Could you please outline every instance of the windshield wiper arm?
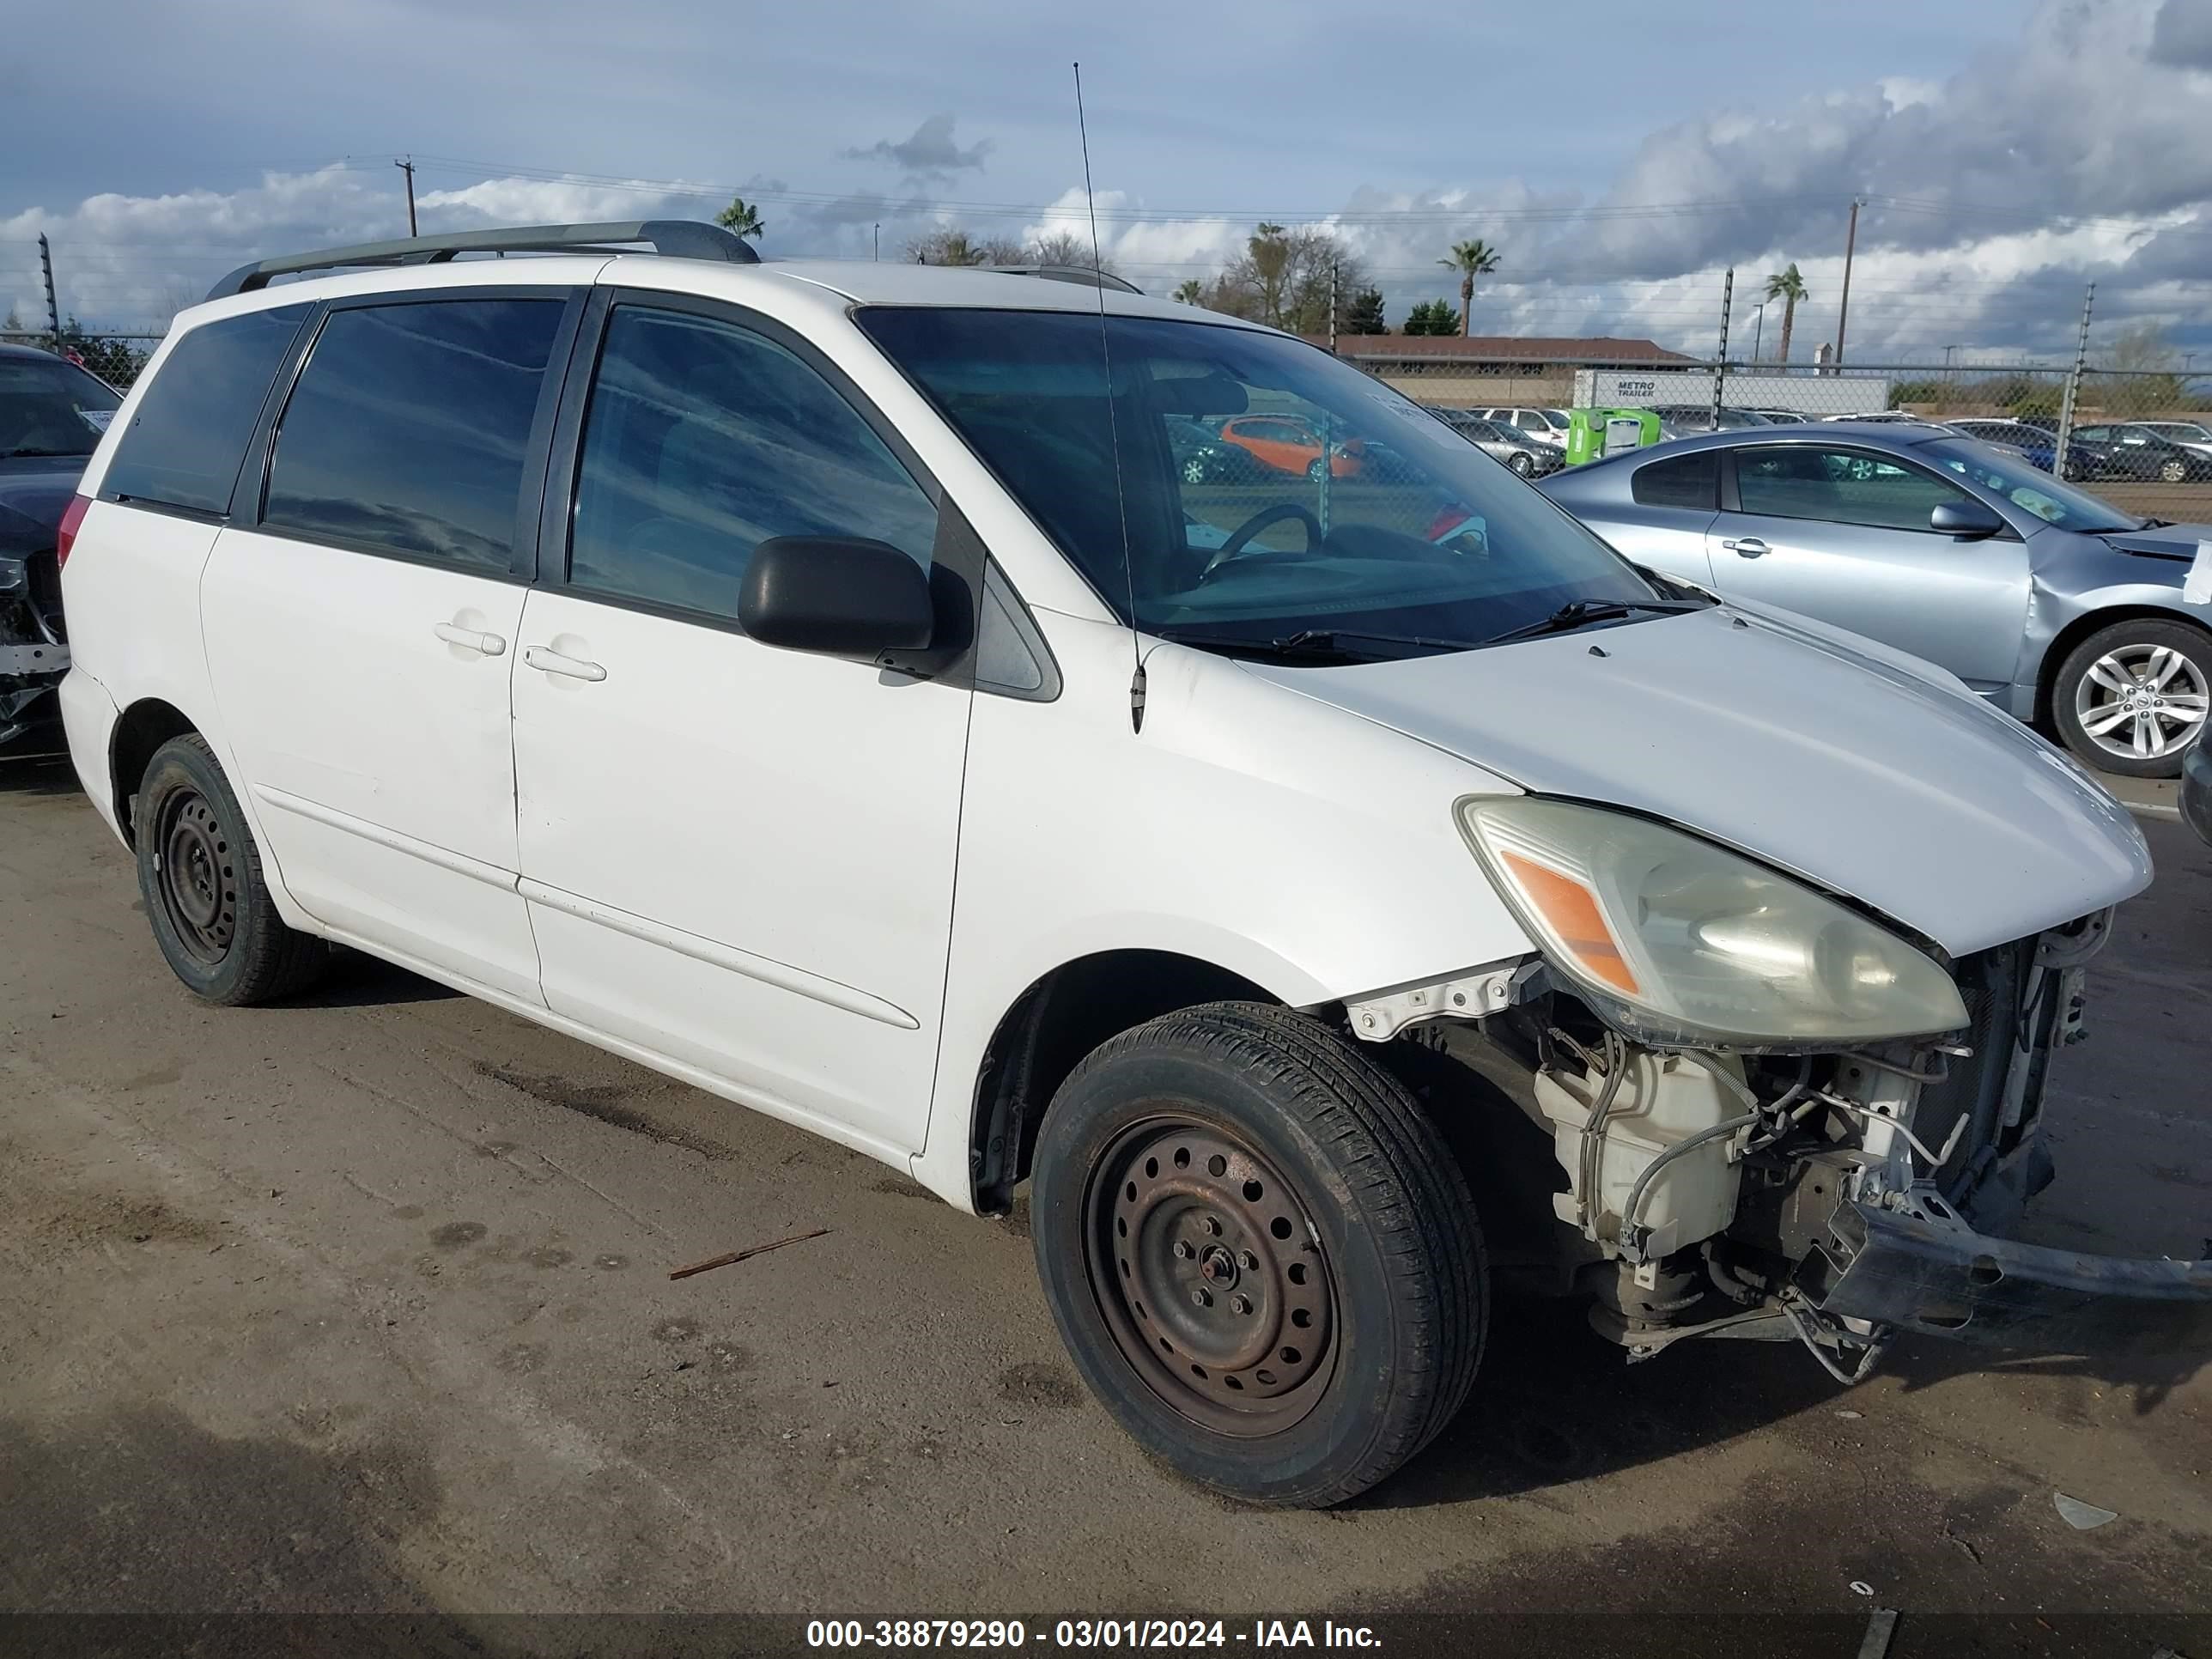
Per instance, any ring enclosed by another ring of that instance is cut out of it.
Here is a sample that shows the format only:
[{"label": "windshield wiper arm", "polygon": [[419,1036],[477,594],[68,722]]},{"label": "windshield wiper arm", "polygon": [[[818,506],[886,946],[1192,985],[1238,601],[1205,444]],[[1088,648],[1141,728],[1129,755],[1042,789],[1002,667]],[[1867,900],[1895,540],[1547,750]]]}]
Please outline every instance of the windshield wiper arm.
[{"label": "windshield wiper arm", "polygon": [[1637,612],[1674,614],[1709,608],[1704,602],[1689,600],[1658,601],[1607,599],[1577,599],[1565,605],[1541,619],[1492,637],[1484,643],[1492,645],[1571,630],[1593,623],[1619,619]]},{"label": "windshield wiper arm", "polygon": [[1178,644],[1225,652],[1285,658],[1334,658],[1351,662],[1362,659],[1359,654],[1348,649],[1341,641],[1366,641],[1447,651],[1477,649],[1477,642],[1336,629],[1306,629],[1285,636],[1261,639],[1161,631],[1160,637]]}]

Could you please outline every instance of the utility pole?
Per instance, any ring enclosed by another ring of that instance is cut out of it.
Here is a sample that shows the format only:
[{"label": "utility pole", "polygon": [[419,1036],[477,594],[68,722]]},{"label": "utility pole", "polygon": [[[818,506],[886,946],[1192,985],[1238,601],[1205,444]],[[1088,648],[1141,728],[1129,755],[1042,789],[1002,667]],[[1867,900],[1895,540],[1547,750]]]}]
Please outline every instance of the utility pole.
[{"label": "utility pole", "polygon": [[2053,476],[2062,480],[2065,479],[2068,449],[2078,401],[2080,385],[2085,368],[2095,283],[2087,285],[2075,362],[2065,385],[2053,455]]},{"label": "utility pole", "polygon": [[1332,356],[1337,353],[1339,319],[1339,266],[1333,259],[1331,266],[1329,285],[1328,349]]},{"label": "utility pole", "polygon": [[872,225],[873,239],[873,258],[877,262],[880,262],[880,224],[878,221]]},{"label": "utility pole", "polygon": [[1713,380],[1712,411],[1713,427],[1716,431],[1720,429],[1720,416],[1723,398],[1723,384],[1726,368],[1734,273],[1733,267],[1729,267],[1725,275],[1718,348]]},{"label": "utility pole", "polygon": [[410,237],[419,235],[414,191],[414,165],[410,157],[404,160],[395,160],[393,165],[405,174]]},{"label": "utility pole", "polygon": [[49,327],[54,349],[58,355],[64,349],[48,238],[42,233],[38,239]]},{"label": "utility pole", "polygon": [[1755,333],[1753,361],[1755,364],[1761,360],[1761,347],[1763,341],[1763,314],[1765,301],[1755,303]]},{"label": "utility pole", "polygon": [[1952,370],[1953,355],[1959,348],[1957,344],[1947,344],[1943,347],[1944,360],[1942,380],[1942,400],[1939,412],[1946,415],[1949,413],[1953,399],[1953,386]]},{"label": "utility pole", "polygon": [[1834,363],[1838,369],[1843,365],[1850,280],[1855,247],[1856,218],[1863,202],[1855,197],[1851,203],[1843,274]]}]

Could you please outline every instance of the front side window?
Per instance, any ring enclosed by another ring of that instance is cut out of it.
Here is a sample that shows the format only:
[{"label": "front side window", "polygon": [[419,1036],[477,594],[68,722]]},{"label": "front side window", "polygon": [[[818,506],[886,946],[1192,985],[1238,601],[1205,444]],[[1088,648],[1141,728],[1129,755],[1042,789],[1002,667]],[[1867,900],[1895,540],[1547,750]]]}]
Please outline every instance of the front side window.
[{"label": "front side window", "polygon": [[732,618],[745,566],[760,541],[783,536],[854,537],[884,541],[928,568],[938,516],[933,501],[858,412],[809,364],[758,331],[695,314],[622,305],[611,313],[586,417],[577,477],[568,579],[577,588]]},{"label": "front side window", "polygon": [[328,314],[283,415],[270,467],[263,522],[270,530],[489,571],[506,571],[513,562],[531,429],[565,302],[557,299],[470,298],[342,308]]},{"label": "front side window", "polygon": [[88,456],[98,444],[121,399],[118,394],[89,373],[65,361],[36,353],[0,353],[0,458]]},{"label": "front side window", "polygon": [[[1096,313],[872,307],[856,313],[860,325],[933,404],[1114,611],[1141,629],[1224,647],[1328,633],[1335,649],[1394,655],[1480,643],[1544,618],[1574,599],[1648,604],[1663,597],[1601,542],[1418,405],[1346,363],[1294,340],[1231,325],[1118,316],[1103,327]],[[1223,417],[1222,439],[1246,448],[1252,465],[1197,481],[1176,465],[1170,420]],[[1243,435],[1260,424],[1288,429],[1295,442]]]},{"label": "front side window", "polygon": [[312,307],[297,304],[247,313],[203,324],[178,340],[140,396],[101,487],[110,496],[220,514],[228,513],[236,481],[273,379]]},{"label": "front side window", "polygon": [[1738,494],[1743,513],[1924,532],[1937,505],[1968,501],[1966,493],[1917,468],[1869,452],[1824,449],[1810,444],[1735,451]]}]

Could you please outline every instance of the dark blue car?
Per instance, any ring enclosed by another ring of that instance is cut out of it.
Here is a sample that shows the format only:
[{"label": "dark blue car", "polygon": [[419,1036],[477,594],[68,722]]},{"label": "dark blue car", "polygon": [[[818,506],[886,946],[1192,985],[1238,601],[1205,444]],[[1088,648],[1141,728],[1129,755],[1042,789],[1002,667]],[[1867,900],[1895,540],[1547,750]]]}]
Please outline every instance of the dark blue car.
[{"label": "dark blue car", "polygon": [[122,399],[118,392],[87,371],[46,351],[0,343],[0,756],[58,752],[62,747],[57,688],[69,665],[56,549],[59,525],[82,470]]}]

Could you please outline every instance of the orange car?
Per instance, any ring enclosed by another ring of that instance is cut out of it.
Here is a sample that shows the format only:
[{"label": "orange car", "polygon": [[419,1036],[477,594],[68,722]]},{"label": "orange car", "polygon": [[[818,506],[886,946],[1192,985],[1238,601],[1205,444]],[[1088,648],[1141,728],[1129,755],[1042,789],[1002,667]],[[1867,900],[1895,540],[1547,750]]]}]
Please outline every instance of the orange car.
[{"label": "orange car", "polygon": [[[1309,423],[1292,416],[1251,415],[1224,421],[1218,430],[1221,441],[1241,448],[1273,471],[1318,478],[1322,447],[1319,436]],[[1332,477],[1340,479],[1354,476],[1362,469],[1363,444],[1357,439],[1334,446],[1329,465]]]}]

